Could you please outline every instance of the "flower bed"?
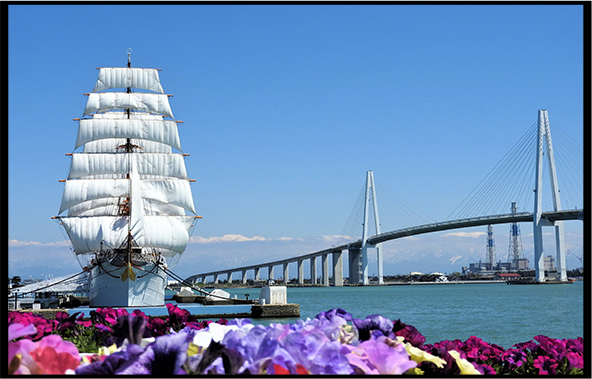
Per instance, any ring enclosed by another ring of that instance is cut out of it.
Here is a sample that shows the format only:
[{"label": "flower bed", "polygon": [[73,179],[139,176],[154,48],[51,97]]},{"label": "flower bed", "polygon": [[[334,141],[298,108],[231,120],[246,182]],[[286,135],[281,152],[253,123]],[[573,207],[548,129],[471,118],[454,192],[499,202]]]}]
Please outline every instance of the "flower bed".
[{"label": "flower bed", "polygon": [[292,324],[253,325],[248,319],[222,320],[215,322],[199,321],[186,310],[167,303],[169,317],[165,319],[149,317],[137,309],[131,315],[124,309],[101,308],[90,312],[90,321],[82,321],[83,314],[58,313],[53,321],[31,313],[9,312],[9,373],[13,374],[146,375],[167,376],[179,374],[249,374],[253,375],[276,374],[348,375],[353,374],[421,374],[436,376],[465,374],[568,375],[584,375],[583,338],[558,340],[539,335],[530,341],[514,345],[508,349],[485,342],[474,336],[465,341],[457,340],[426,344],[425,339],[417,329],[398,320],[394,322],[379,315],[371,315],[364,319],[356,319],[340,308],[318,314],[314,319],[300,320]]}]

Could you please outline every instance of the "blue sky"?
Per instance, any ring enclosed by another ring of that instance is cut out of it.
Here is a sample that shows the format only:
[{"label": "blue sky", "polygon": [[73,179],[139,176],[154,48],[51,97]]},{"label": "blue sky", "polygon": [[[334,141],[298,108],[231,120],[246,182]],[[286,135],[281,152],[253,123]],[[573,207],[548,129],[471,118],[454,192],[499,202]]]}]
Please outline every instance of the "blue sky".
[{"label": "blue sky", "polygon": [[[160,78],[166,92],[174,95],[170,102],[176,119],[184,121],[180,130],[188,173],[197,181],[191,186],[200,220],[177,271],[183,276],[202,270],[227,268],[228,262],[243,263],[330,247],[331,237],[341,234],[369,170],[373,170],[376,180],[434,221],[443,221],[536,121],[538,109],[548,109],[554,138],[556,127],[570,140],[583,147],[583,6],[576,5],[46,5],[9,5],[8,69],[9,73],[9,274],[29,277],[48,272],[67,274],[79,270],[56,223],[50,219],[57,212],[70,161],[63,154],[73,152],[78,125],[72,119],[80,116],[99,72],[94,67],[126,65],[126,48],[132,48],[132,66],[161,68]],[[486,227],[460,231],[454,240],[436,235],[386,246],[392,256],[391,271],[430,270],[428,257],[414,260],[415,268],[401,265],[401,255],[426,254],[437,249],[456,264],[447,270],[460,270],[460,261],[484,258]],[[566,222],[570,250],[581,257],[583,246],[582,222]],[[384,201],[382,220],[395,219],[398,226],[412,226]],[[507,254],[507,228],[497,226],[499,254]],[[524,244],[532,244],[531,224],[522,224]],[[578,261],[568,257],[568,266],[577,267]],[[567,200],[570,205],[583,200]]]}]

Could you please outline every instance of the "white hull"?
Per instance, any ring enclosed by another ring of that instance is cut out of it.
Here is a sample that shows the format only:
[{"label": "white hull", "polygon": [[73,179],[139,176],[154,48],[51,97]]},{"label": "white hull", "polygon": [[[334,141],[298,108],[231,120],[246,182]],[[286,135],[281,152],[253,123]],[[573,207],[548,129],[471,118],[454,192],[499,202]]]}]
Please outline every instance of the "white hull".
[{"label": "white hull", "polygon": [[162,266],[154,267],[157,263],[149,262],[139,268],[131,266],[116,267],[104,261],[100,266],[94,266],[91,270],[91,275],[89,285],[89,302],[90,307],[124,307],[161,306],[165,304],[164,299],[166,282],[167,276]]}]

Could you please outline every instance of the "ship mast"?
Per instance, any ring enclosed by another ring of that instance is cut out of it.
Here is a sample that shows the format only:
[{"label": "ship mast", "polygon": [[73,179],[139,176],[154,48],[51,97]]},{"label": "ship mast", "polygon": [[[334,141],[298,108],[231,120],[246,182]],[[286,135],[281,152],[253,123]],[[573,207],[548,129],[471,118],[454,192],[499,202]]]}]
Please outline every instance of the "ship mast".
[{"label": "ship mast", "polygon": [[[129,210],[128,215],[128,224],[127,247],[127,259],[128,265],[131,264],[132,238],[131,227],[131,220],[132,222],[131,213],[132,185],[132,182],[130,177],[131,167],[131,158],[129,154],[133,153],[132,152],[132,148],[137,146],[131,144],[131,138],[126,138],[126,144],[122,146],[125,148],[125,152],[127,156],[128,165],[127,176],[129,188],[128,207]],[[131,55],[132,49],[128,47],[127,52],[128,57],[127,66],[129,68],[131,68]],[[126,108],[127,119],[130,119],[130,108]],[[131,94],[131,87],[127,87],[126,92]]]}]

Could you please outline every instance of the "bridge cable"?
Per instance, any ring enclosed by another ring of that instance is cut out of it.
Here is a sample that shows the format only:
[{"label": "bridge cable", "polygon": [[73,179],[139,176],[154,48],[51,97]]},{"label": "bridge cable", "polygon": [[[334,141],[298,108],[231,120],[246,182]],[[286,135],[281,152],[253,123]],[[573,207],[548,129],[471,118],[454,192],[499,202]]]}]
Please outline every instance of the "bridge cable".
[{"label": "bridge cable", "polygon": [[[491,205],[497,206],[508,193],[504,189],[507,183],[504,179],[510,172],[512,178],[516,178],[516,167],[524,166],[516,164],[516,161],[524,161],[528,154],[529,146],[532,146],[532,138],[539,123],[535,122],[523,135],[518,141],[463,200],[451,213],[447,219],[467,217],[487,213],[495,212],[496,208],[492,212]],[[515,196],[514,191],[511,195]]]}]

